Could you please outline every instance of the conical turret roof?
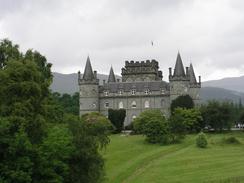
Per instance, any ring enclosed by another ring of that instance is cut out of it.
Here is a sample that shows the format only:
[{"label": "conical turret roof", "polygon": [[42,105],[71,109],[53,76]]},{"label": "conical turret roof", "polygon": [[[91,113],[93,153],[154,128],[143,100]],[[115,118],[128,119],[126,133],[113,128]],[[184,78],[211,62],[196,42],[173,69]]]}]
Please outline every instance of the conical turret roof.
[{"label": "conical turret roof", "polygon": [[91,64],[89,56],[88,55],[85,68],[83,76],[83,79],[87,81],[92,80],[94,79],[94,75]]},{"label": "conical turret roof", "polygon": [[111,66],[109,75],[108,79],[108,83],[112,82],[116,82],[116,80],[114,72],[112,66]]},{"label": "conical turret roof", "polygon": [[174,71],[174,75],[172,76],[179,76],[177,77],[184,76],[185,76],[185,72],[181,57],[179,52],[178,51],[176,62]]},{"label": "conical turret roof", "polygon": [[190,64],[189,72],[190,78],[190,83],[197,83],[197,82],[194,71],[193,66],[194,65]]}]

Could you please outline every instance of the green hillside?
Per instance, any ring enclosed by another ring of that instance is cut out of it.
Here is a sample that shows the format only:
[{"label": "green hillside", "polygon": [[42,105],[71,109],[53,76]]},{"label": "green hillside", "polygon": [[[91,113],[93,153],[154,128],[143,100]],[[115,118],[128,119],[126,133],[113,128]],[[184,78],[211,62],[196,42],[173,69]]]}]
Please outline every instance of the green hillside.
[{"label": "green hillside", "polygon": [[110,183],[130,183],[154,183],[161,182],[165,183],[170,182],[185,182],[189,183],[212,182],[244,182],[244,132],[238,132],[233,135],[241,141],[241,144],[237,145],[224,144],[222,141],[224,137],[231,136],[231,134],[208,135],[208,148],[204,149],[200,149],[195,146],[195,135],[191,135],[186,138],[182,144],[178,144],[165,146],[147,144],[142,136],[129,136],[115,135],[111,136],[111,142],[110,144],[103,154],[106,160],[106,168],[107,178],[105,182]]}]

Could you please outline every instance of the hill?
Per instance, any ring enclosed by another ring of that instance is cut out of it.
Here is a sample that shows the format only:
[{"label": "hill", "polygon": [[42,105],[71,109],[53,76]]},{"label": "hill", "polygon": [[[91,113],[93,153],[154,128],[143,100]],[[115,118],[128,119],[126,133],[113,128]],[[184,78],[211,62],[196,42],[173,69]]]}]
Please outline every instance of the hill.
[{"label": "hill", "polygon": [[202,85],[204,87],[215,87],[222,88],[226,89],[231,90],[242,92],[244,92],[244,76],[240,76],[242,77],[235,77],[225,78],[218,80],[214,80],[203,82]]},{"label": "hill", "polygon": [[[53,72],[53,82],[51,86],[51,90],[55,92],[64,93],[72,94],[76,92],[78,92],[79,88],[78,87],[78,74],[74,73],[70,74],[63,74],[55,72]],[[102,84],[103,80],[107,80],[108,79],[108,75],[98,74],[97,76],[99,79],[100,84]],[[119,75],[118,77],[117,75],[116,78],[120,79]]]},{"label": "hill", "polygon": [[239,102],[241,98],[243,102],[244,100],[244,93],[230,90],[225,89],[221,88],[211,87],[202,87],[200,91],[200,96],[202,100],[202,102],[205,102],[209,100],[227,101],[233,101],[235,103],[239,103]]},{"label": "hill", "polygon": [[[241,97],[243,102],[244,100],[244,93],[227,89],[212,87],[208,87],[208,85],[215,85],[212,83],[216,83],[216,86],[226,86],[228,89],[226,82],[224,81],[227,81],[231,83],[230,78],[225,79],[203,82],[203,86],[200,93],[200,96],[203,102],[209,100],[214,99],[223,101],[224,100],[238,102]],[[78,76],[76,73],[70,74],[63,74],[54,72],[53,75],[53,82],[51,86],[52,91],[61,93],[65,93],[72,94],[76,92],[78,92]],[[98,74],[98,78],[100,79],[100,84],[102,84],[103,80],[107,80],[108,76],[109,75]],[[240,79],[234,78],[233,84],[234,83],[238,80],[240,83],[243,77],[238,78]],[[115,76],[120,79],[122,78],[119,76]],[[241,90],[241,86],[239,86],[240,91]],[[218,84],[218,81],[220,81],[220,84]],[[242,81],[243,84],[244,82],[244,81]]]}]

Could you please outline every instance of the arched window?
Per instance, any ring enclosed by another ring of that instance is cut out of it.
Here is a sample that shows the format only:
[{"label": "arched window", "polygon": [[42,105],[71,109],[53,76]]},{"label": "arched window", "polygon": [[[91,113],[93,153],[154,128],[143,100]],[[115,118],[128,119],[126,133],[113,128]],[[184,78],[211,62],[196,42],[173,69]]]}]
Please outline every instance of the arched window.
[{"label": "arched window", "polygon": [[132,115],[132,120],[134,120],[137,116],[136,115]]},{"label": "arched window", "polygon": [[121,100],[119,103],[119,109],[123,109],[123,102]]},{"label": "arched window", "polygon": [[150,106],[150,104],[148,100],[146,100],[144,104],[145,109],[146,108],[149,108]]},{"label": "arched window", "polygon": [[136,101],[133,101],[131,104],[132,108],[136,108]]}]

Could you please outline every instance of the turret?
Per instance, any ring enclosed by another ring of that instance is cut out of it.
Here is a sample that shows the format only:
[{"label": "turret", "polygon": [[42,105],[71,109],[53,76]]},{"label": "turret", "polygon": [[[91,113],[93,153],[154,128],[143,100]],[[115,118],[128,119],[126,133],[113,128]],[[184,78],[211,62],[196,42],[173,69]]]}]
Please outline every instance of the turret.
[{"label": "turret", "polygon": [[83,76],[81,77],[80,73],[78,74],[79,76],[78,77],[80,93],[80,115],[82,115],[86,113],[95,111],[99,111],[99,93],[98,89],[99,81],[97,78],[97,72],[95,71],[93,72],[89,56],[88,55],[85,68]]},{"label": "turret", "polygon": [[189,90],[189,69],[190,68],[186,67],[186,74],[185,71],[184,66],[179,52],[178,52],[174,69],[174,72],[172,76],[172,71],[170,67],[169,69],[169,73],[170,91],[170,99],[171,101],[178,97],[178,96],[183,95],[187,95]]},{"label": "turret", "polygon": [[111,66],[110,71],[108,79],[108,83],[116,82],[116,80],[114,72],[112,67]]},{"label": "turret", "polygon": [[199,78],[199,82],[197,82],[193,66],[194,65],[190,64],[189,71],[189,76],[190,82],[189,80],[190,84],[189,95],[191,96],[196,106],[197,105],[200,103],[200,96],[199,94],[201,86],[200,75]]}]

